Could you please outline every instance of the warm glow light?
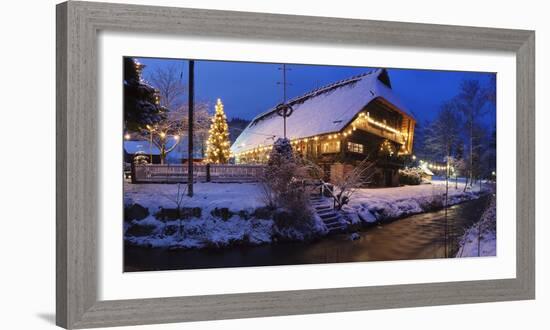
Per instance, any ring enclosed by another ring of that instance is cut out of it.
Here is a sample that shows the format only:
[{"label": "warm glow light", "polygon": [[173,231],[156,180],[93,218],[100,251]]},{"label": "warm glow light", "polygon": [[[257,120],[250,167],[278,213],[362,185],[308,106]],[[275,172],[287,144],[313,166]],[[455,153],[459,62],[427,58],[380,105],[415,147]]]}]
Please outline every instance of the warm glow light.
[{"label": "warm glow light", "polygon": [[376,126],[380,127],[389,131],[396,134],[400,134],[401,133],[397,130],[383,123],[376,121],[369,117],[367,119],[368,122],[373,124]]},{"label": "warm glow light", "polygon": [[124,137],[126,140],[130,140],[131,138],[130,133],[129,135],[128,133],[124,135]]}]

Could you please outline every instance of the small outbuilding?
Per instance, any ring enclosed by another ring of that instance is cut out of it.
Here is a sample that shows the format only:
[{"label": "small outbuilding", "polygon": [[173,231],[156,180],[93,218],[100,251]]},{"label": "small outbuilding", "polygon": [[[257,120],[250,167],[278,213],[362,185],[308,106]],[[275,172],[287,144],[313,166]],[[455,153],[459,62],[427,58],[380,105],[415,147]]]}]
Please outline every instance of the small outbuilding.
[{"label": "small outbuilding", "polygon": [[125,140],[124,143],[124,162],[128,164],[133,163],[135,157],[139,155],[144,155],[148,157],[148,163],[156,164],[160,164],[160,150],[153,144],[148,141],[138,140]]}]

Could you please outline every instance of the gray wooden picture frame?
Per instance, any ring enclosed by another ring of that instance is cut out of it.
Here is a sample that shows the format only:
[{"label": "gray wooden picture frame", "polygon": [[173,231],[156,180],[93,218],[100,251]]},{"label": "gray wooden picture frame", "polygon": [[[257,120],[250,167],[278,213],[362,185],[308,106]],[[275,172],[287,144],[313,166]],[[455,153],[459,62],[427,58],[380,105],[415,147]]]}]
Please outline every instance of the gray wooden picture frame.
[{"label": "gray wooden picture frame", "polygon": [[[80,328],[254,317],[452,304],[531,299],[535,298],[535,35],[533,31],[329,18],[131,5],[86,2],[67,2],[57,5],[57,42],[56,195],[57,225],[56,266],[56,323],[64,328]],[[98,177],[96,160],[98,151],[98,75],[97,34],[102,30],[190,35],[194,36],[277,40],[285,42],[407,46],[468,50],[490,50],[515,52],[517,59],[517,192],[517,278],[510,279],[307,290],[107,301],[98,301],[98,251]]]}]

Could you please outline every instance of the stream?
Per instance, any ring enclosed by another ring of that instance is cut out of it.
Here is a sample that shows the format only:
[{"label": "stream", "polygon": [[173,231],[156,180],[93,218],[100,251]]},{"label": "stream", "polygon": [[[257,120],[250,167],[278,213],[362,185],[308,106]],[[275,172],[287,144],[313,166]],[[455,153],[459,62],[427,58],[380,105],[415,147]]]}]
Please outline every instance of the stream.
[{"label": "stream", "polygon": [[456,253],[460,239],[465,230],[479,220],[488,200],[488,195],[478,199],[465,202],[448,208],[447,239],[445,239],[445,211],[441,210],[413,215],[380,225],[369,227],[358,232],[359,238],[351,241],[348,234],[331,235],[313,242],[278,243],[258,246],[239,246],[222,249],[177,250],[155,249],[133,246],[124,246],[124,272],[155,270],[193,269],[231,267],[260,266],[350,262],[444,258],[446,254],[451,258]]}]

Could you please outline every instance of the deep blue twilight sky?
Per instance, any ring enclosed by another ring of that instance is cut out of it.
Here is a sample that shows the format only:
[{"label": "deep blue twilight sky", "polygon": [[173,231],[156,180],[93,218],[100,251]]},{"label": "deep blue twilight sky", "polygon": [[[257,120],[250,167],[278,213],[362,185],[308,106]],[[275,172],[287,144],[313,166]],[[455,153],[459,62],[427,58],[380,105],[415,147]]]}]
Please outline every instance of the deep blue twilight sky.
[{"label": "deep blue twilight sky", "polygon": [[[228,118],[236,117],[251,119],[282,101],[282,86],[276,83],[282,80],[281,64],[241,62],[203,61],[196,60],[195,65],[195,100],[209,102],[213,108],[216,98],[221,98]],[[490,83],[491,73],[398,69],[388,69],[393,89],[402,101],[421,123],[434,118],[440,105],[455,96],[458,92],[461,81],[468,79],[478,80],[484,86]],[[287,82],[291,84],[287,89],[287,99],[301,95],[313,89],[371,70],[372,68],[362,67],[328,66],[288,64]],[[146,66],[142,73],[145,79],[158,67],[172,67],[183,73],[184,84],[188,86],[188,60],[141,58],[137,59]],[[495,108],[493,107],[482,121],[492,126],[495,124]]]}]

